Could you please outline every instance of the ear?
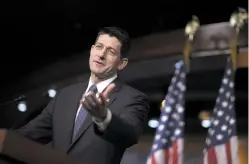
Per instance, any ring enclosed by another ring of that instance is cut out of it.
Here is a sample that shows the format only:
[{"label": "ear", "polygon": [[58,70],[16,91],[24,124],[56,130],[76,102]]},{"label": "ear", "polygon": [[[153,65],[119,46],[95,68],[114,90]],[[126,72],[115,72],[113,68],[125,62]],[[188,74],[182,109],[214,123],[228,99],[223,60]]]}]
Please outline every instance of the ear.
[{"label": "ear", "polygon": [[128,63],[128,58],[122,58],[118,66],[118,69],[119,71],[125,68]]}]

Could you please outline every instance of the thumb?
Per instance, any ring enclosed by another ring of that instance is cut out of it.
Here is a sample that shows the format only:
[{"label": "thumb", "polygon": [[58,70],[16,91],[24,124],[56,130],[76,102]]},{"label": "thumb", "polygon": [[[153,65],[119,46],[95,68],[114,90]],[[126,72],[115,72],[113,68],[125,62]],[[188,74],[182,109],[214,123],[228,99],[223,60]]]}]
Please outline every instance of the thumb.
[{"label": "thumb", "polygon": [[111,83],[111,84],[107,86],[108,87],[104,90],[103,94],[102,94],[104,99],[106,100],[107,99],[110,92],[115,88],[115,84],[113,83]]}]

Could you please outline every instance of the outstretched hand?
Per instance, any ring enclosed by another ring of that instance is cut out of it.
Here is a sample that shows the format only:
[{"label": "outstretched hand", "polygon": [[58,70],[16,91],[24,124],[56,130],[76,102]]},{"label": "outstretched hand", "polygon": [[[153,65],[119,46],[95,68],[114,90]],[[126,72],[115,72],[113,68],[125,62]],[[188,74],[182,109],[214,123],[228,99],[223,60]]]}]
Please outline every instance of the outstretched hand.
[{"label": "outstretched hand", "polygon": [[105,119],[107,115],[107,110],[106,105],[109,99],[108,98],[110,92],[115,88],[115,84],[111,83],[113,84],[108,85],[106,89],[105,89],[103,93],[97,93],[97,94],[91,91],[87,93],[87,94],[83,96],[83,98],[80,102],[82,105],[96,120],[101,122],[101,121],[105,120]]}]

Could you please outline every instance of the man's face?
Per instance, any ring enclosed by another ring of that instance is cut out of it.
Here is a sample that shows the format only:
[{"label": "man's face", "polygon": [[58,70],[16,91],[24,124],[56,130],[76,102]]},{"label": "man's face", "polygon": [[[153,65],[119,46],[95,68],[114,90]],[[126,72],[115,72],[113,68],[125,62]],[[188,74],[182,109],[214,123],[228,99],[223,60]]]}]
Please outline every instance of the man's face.
[{"label": "man's face", "polygon": [[97,76],[98,76],[103,78],[111,76],[117,72],[119,70],[123,69],[124,67],[122,63],[123,63],[123,58],[121,61],[120,49],[121,51],[121,44],[119,40],[115,37],[110,36],[107,34],[103,34],[98,37],[98,38],[95,44],[91,47],[89,63],[91,72]]}]

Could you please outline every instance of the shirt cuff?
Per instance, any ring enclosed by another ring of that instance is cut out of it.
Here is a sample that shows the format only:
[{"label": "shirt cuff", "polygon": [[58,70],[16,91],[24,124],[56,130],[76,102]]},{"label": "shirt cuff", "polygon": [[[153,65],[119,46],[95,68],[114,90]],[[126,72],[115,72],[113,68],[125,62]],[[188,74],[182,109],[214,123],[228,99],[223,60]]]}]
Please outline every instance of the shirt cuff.
[{"label": "shirt cuff", "polygon": [[107,114],[106,119],[102,122],[96,121],[96,120],[93,116],[93,121],[98,127],[100,131],[104,131],[106,129],[112,118],[112,114],[110,110],[108,108],[107,110]]}]

